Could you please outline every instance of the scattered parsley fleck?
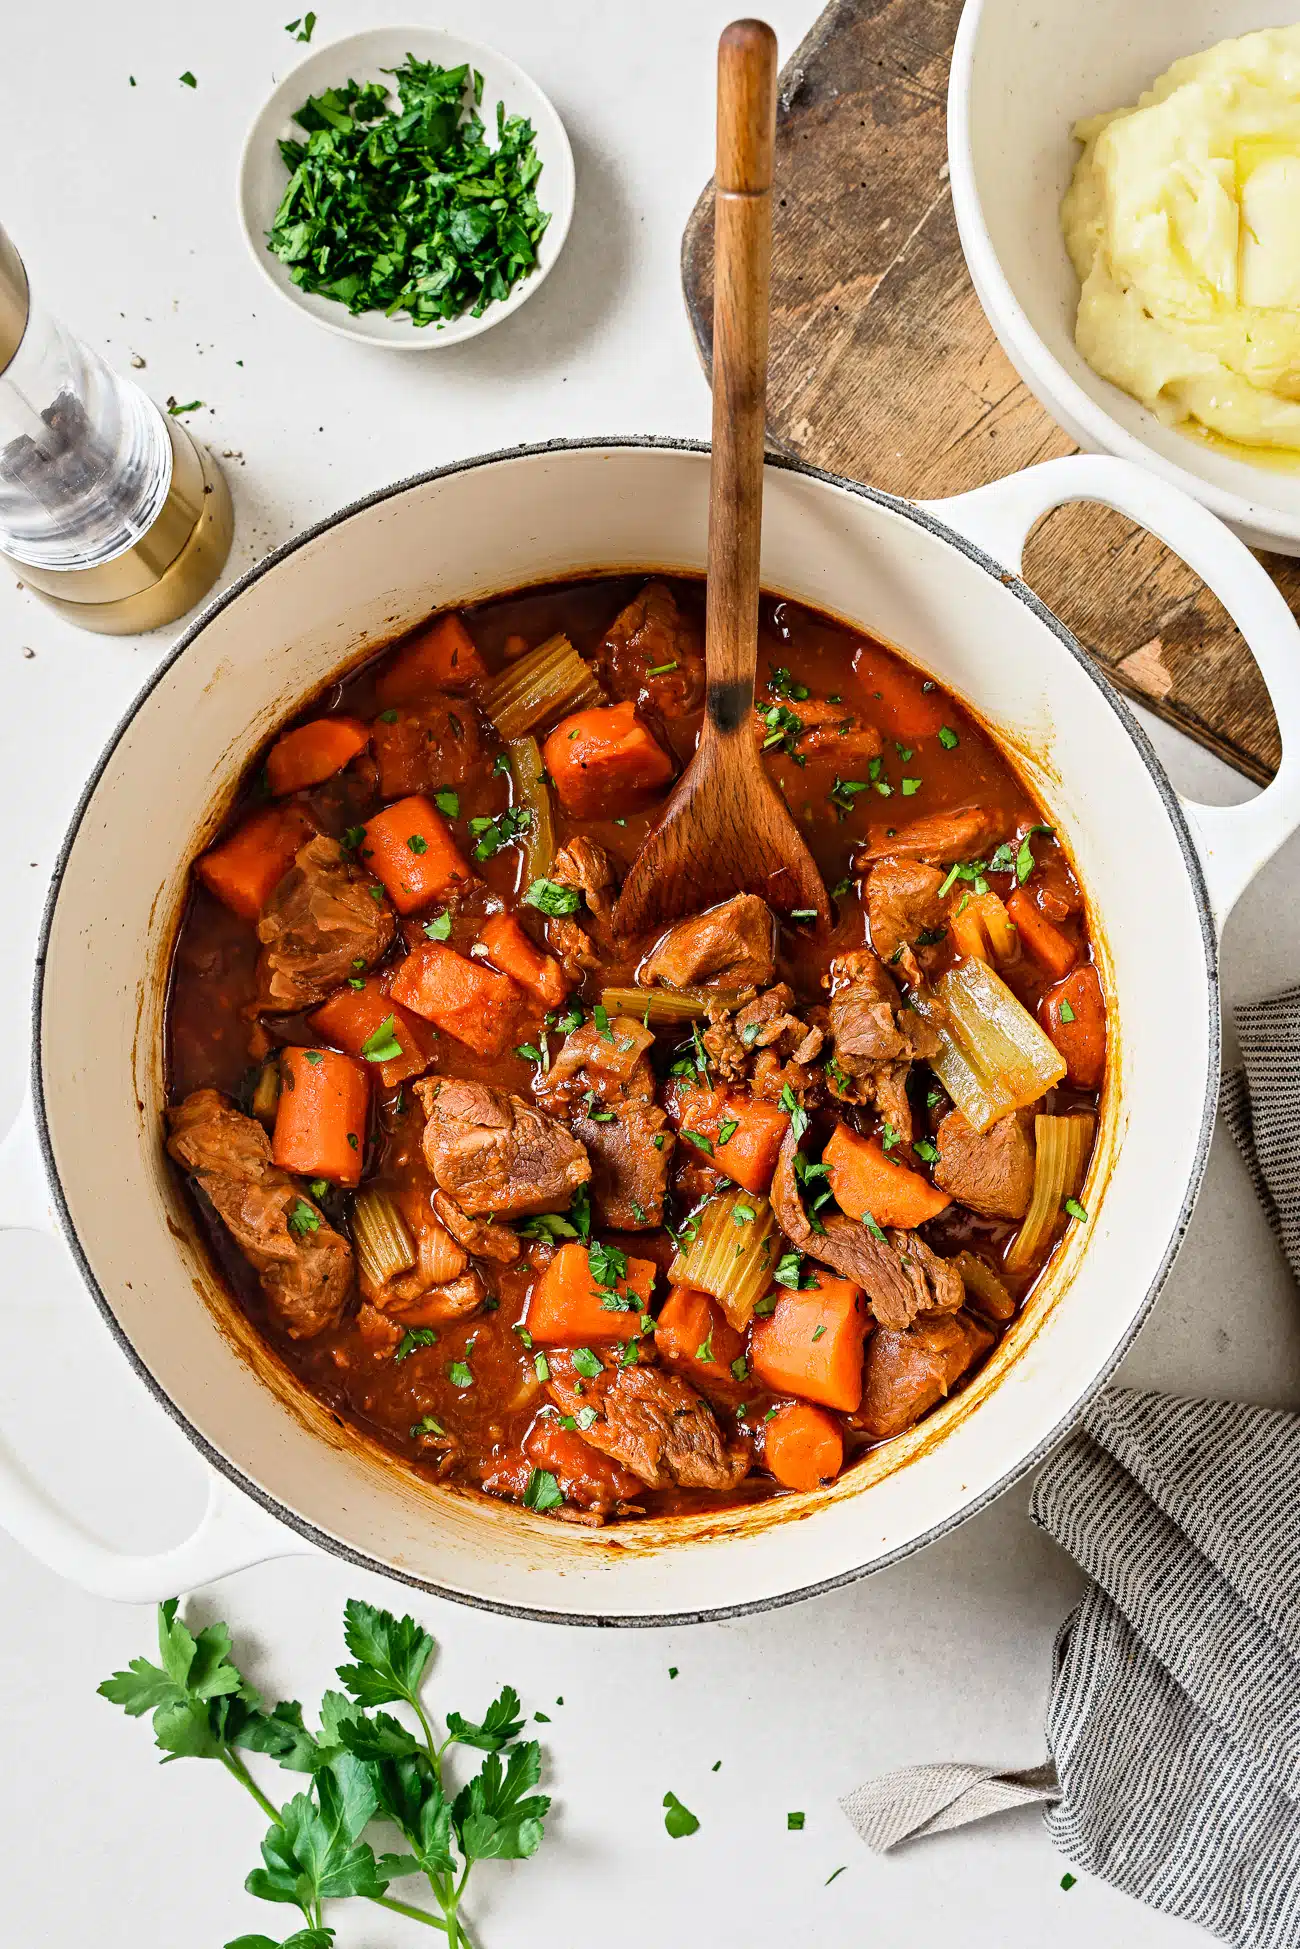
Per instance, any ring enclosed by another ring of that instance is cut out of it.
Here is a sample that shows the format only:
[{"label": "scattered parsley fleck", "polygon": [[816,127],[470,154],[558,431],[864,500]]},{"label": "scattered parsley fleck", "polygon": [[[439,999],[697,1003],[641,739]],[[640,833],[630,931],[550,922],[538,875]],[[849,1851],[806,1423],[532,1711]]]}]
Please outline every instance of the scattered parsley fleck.
[{"label": "scattered parsley fleck", "polygon": [[417,1422],[411,1426],[409,1432],[412,1439],[419,1439],[425,1436],[444,1436],[445,1430],[432,1414],[426,1414]]},{"label": "scattered parsley fleck", "polygon": [[[180,83],[192,89],[196,89],[198,84],[196,78],[192,72],[187,70],[180,75],[179,79]],[[179,410],[190,410],[183,408]]]},{"label": "scattered parsley fleck", "polygon": [[319,1229],[322,1217],[305,1200],[298,1200],[289,1215],[287,1222],[290,1230],[299,1238]]},{"label": "scattered parsley fleck", "polygon": [[296,19],[286,24],[285,31],[300,43],[310,43],[317,20],[317,14],[309,11],[300,19]]},{"label": "scattered parsley fleck", "polygon": [[473,1385],[473,1374],[467,1363],[463,1361],[453,1361],[448,1364],[447,1370],[448,1378],[455,1387],[465,1389]]},{"label": "scattered parsley fleck", "polygon": [[554,1473],[534,1468],[530,1473],[523,1497],[525,1507],[541,1512],[563,1505],[564,1498]]},{"label": "scattered parsley fleck", "polygon": [[440,941],[448,939],[451,931],[451,918],[449,912],[444,912],[423,924],[423,930],[427,938],[434,941]]},{"label": "scattered parsley fleck", "polygon": [[805,1814],[801,1811],[792,1811],[787,1813],[787,1830],[792,1831],[801,1831],[805,1825]]},{"label": "scattered parsley fleck", "polygon": [[951,750],[958,746],[960,742],[958,734],[946,725],[939,728],[938,735],[939,740],[944,749]]},{"label": "scattered parsley fleck", "polygon": [[846,1864],[836,1868],[827,1879],[823,1886],[828,1886],[840,1875],[846,1871]]},{"label": "scattered parsley fleck", "polygon": [[573,1366],[580,1375],[589,1379],[596,1378],[603,1371],[602,1364],[596,1355],[588,1348],[582,1347],[575,1350],[573,1357]]},{"label": "scattered parsley fleck", "polygon": [[403,1054],[402,1045],[396,1040],[394,1015],[390,1014],[362,1043],[361,1052],[363,1059],[369,1062],[382,1063],[394,1060]]},{"label": "scattered parsley fleck", "polygon": [[394,1355],[395,1363],[400,1364],[420,1348],[427,1347],[436,1343],[439,1337],[435,1329],[430,1327],[417,1327],[407,1329],[398,1345]]},{"label": "scattered parsley fleck", "polygon": [[697,1832],[700,1826],[699,1820],[678,1798],[675,1794],[670,1791],[665,1794],[662,1804],[666,1810],[664,1821],[665,1828],[671,1838],[687,1837]]},{"label": "scattered parsley fleck", "polygon": [[1067,1872],[1062,1877],[1060,1883],[1061,1890],[1068,1891],[1077,1884],[1077,1878],[1071,1873]]},{"label": "scattered parsley fleck", "polygon": [[1060,1018],[1063,1023],[1070,1024],[1075,1022],[1076,1015],[1068,1000],[1062,999],[1060,1006]]},{"label": "scattered parsley fleck", "polygon": [[524,895],[525,904],[531,905],[547,915],[556,917],[573,915],[578,909],[580,897],[578,890],[561,885],[554,881],[542,878],[531,882]]},{"label": "scattered parsley fleck", "polygon": [[1068,1216],[1072,1219],[1079,1222],[1087,1222],[1089,1215],[1084,1207],[1073,1196],[1065,1199],[1063,1208]]},{"label": "scattered parsley fleck", "polygon": [[904,776],[901,781],[901,788],[904,797],[913,796],[921,787],[923,781],[918,777],[912,777]]},{"label": "scattered parsley fleck", "polygon": [[434,796],[435,805],[447,817],[455,818],[459,816],[460,808],[459,794],[450,788],[444,788],[437,791]]}]

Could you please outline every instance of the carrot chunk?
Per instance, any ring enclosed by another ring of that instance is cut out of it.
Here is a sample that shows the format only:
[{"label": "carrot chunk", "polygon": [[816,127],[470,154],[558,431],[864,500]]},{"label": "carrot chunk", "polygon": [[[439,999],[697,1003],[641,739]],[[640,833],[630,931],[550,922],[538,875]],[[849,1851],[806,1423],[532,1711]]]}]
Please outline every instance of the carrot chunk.
[{"label": "carrot chunk", "polygon": [[501,1055],[517,1033],[525,1002],[523,991],[509,978],[460,955],[440,943],[428,942],[416,947],[397,968],[390,987],[393,999],[483,1056]]},{"label": "carrot chunk", "polygon": [[196,861],[195,871],[209,890],[231,910],[250,922],[257,922],[271,893],[292,864],[297,850],[316,832],[313,824],[299,807],[268,807],[252,814],[237,829]]},{"label": "carrot chunk", "polygon": [[757,1378],[774,1393],[790,1394],[850,1413],[859,1406],[863,1383],[863,1347],[869,1323],[861,1290],[819,1268],[814,1274],[817,1286],[796,1292],[782,1291],[772,1317],[759,1320],[752,1329],[750,1360]]},{"label": "carrot chunk", "polygon": [[787,1112],[738,1092],[720,1091],[689,1085],[669,1090],[667,1101],[668,1115],[685,1139],[701,1151],[716,1170],[755,1194],[766,1194],[770,1186],[778,1155],[789,1121]]},{"label": "carrot chunk", "polygon": [[369,727],[358,719],[346,716],[333,716],[315,720],[282,734],[272,746],[266,761],[267,780],[272,796],[283,796],[322,782],[346,766],[370,741]]},{"label": "carrot chunk", "polygon": [[708,1294],[685,1285],[672,1287],[655,1323],[655,1345],[663,1361],[704,1392],[727,1401],[743,1400],[747,1381],[743,1335],[730,1325],[720,1305]]},{"label": "carrot chunk", "polygon": [[282,1082],[272,1141],[273,1162],[281,1168],[304,1176],[320,1177],[344,1187],[354,1187],[361,1178],[365,1144],[369,1086],[363,1065],[336,1051],[295,1048],[285,1049],[280,1057]]},{"label": "carrot chunk", "polygon": [[552,778],[562,806],[574,818],[608,817],[638,808],[648,795],[672,779],[673,763],[628,702],[581,710],[563,719],[546,740],[543,752],[545,768]]},{"label": "carrot chunk", "polygon": [[556,1008],[565,1000],[570,984],[560,963],[535,945],[512,914],[500,913],[486,920],[480,932],[479,939],[493,965],[536,996],[546,1009]]},{"label": "carrot chunk", "polygon": [[654,1261],[628,1258],[626,1276],[611,1289],[598,1286],[593,1275],[587,1247],[576,1241],[563,1244],[530,1292],[524,1322],[536,1343],[560,1347],[580,1347],[593,1340],[629,1339],[640,1332],[640,1314],[648,1309],[657,1270]]},{"label": "carrot chunk", "polygon": [[1106,1008],[1098,974],[1095,965],[1088,962],[1078,967],[1044,996],[1038,1010],[1041,1023],[1067,1065],[1068,1080],[1078,1088],[1099,1089],[1104,1076],[1106,1051]]},{"label": "carrot chunk", "polygon": [[[307,1018],[314,1033],[376,1069],[385,1088],[393,1088],[409,1078],[424,1074],[433,1059],[436,1037],[426,1022],[398,1006],[387,993],[383,978],[369,974],[359,988],[342,988]],[[379,1052],[396,1044],[398,1054],[383,1055]]]},{"label": "carrot chunk", "polygon": [[633,1501],[645,1495],[646,1485],[627,1468],[589,1445],[577,1431],[564,1428],[555,1415],[540,1416],[525,1438],[523,1446],[526,1458],[535,1466],[552,1472],[566,1500],[585,1507],[617,1501]]},{"label": "carrot chunk", "polygon": [[1006,908],[1019,933],[1023,945],[1057,980],[1069,973],[1079,958],[1079,951],[1073,942],[1041,912],[1025,888],[1019,886],[1006,900]]},{"label": "carrot chunk", "polygon": [[843,1464],[843,1438],[840,1428],[824,1409],[800,1403],[790,1403],[779,1410],[764,1429],[764,1457],[769,1471],[783,1487],[796,1490],[812,1489],[837,1476]]},{"label": "carrot chunk", "polygon": [[439,616],[418,630],[397,650],[376,683],[376,696],[382,708],[414,704],[432,692],[463,691],[490,673],[461,616],[451,613]]},{"label": "carrot chunk", "polygon": [[470,882],[476,877],[457,847],[450,827],[439,811],[421,794],[396,801],[368,821],[358,855],[384,886],[398,912],[411,914],[458,885]]},{"label": "carrot chunk", "polygon": [[878,1139],[859,1135],[844,1124],[838,1124],[823,1153],[830,1188],[841,1210],[860,1221],[869,1215],[879,1225],[912,1230],[948,1207],[952,1199],[934,1187],[924,1175],[893,1159]]}]

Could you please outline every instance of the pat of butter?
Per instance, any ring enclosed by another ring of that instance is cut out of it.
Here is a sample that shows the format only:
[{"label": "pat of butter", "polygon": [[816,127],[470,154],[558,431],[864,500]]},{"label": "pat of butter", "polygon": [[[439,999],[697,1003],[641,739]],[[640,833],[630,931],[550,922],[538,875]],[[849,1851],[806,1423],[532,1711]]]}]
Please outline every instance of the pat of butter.
[{"label": "pat of butter", "polygon": [[1252,169],[1240,188],[1241,228],[1240,297],[1247,305],[1264,308],[1300,308],[1300,155],[1277,155]]}]

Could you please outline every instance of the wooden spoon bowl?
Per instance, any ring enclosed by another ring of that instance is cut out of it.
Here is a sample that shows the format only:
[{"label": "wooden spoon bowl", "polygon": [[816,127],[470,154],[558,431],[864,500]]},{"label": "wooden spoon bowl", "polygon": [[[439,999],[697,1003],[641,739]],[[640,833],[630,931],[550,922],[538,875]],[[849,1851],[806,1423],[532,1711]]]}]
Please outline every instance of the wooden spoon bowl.
[{"label": "wooden spoon bowl", "polygon": [[743,19],[726,27],[719,41],[718,68],[712,438],[705,649],[707,685],[705,714],[697,751],[630,869],[614,912],[614,927],[622,935],[643,933],[744,891],[758,894],[778,909],[816,913],[819,926],[829,922],[829,904],[823,881],[801,834],[762,766],[753,707],[756,676],[777,60],[775,35],[764,22]]}]

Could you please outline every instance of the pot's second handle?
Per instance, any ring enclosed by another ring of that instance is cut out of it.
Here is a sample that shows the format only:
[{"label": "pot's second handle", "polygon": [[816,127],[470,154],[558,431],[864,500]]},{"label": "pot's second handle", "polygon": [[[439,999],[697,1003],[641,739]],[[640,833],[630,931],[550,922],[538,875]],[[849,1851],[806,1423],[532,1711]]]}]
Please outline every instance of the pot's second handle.
[{"label": "pot's second handle", "polygon": [[[268,1515],[214,1471],[210,1473],[206,1508],[194,1532],[177,1546],[149,1556],[117,1552],[90,1535],[34,1481],[19,1459],[0,1441],[0,1527],[49,1568],[92,1593],[128,1602],[157,1602],[271,1558],[313,1552],[314,1546]],[[0,1147],[0,1233],[19,1230],[44,1231],[58,1236],[38,1144],[30,1097]]]},{"label": "pot's second handle", "polygon": [[1180,489],[1131,462],[1098,454],[1058,458],[951,499],[921,504],[1004,565],[1020,573],[1024,543],[1038,517],[1073,501],[1099,502],[1117,509],[1158,537],[1195,571],[1226,607],[1261,670],[1278,722],[1282,746],[1281,764],[1274,780],[1253,799],[1232,807],[1213,807],[1182,801],[1198,850],[1219,932],[1248,882],[1300,824],[1300,628],[1273,581],[1244,543],[1216,517]]}]

